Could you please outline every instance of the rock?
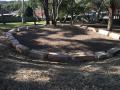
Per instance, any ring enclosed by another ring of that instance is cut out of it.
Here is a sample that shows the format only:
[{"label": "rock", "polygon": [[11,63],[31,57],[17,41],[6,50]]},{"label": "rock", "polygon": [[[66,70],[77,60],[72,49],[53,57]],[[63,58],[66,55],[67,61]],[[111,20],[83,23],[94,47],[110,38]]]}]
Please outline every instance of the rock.
[{"label": "rock", "polygon": [[13,47],[15,47],[20,44],[18,40],[14,39],[9,41],[11,42],[11,43]]},{"label": "rock", "polygon": [[98,31],[99,34],[107,36],[109,35],[109,31],[106,30],[102,28],[101,27]]},{"label": "rock", "polygon": [[90,31],[97,32],[98,30],[96,28],[92,27],[89,27],[87,28],[89,32]]},{"label": "rock", "polygon": [[0,41],[4,41],[7,40],[7,37],[3,36],[0,36]]},{"label": "rock", "polygon": [[84,51],[79,51],[81,52],[74,53],[73,56],[73,60],[76,60],[80,62],[83,61],[81,62],[88,61],[94,61],[95,60],[95,56],[93,52],[91,51],[86,51],[88,52]]},{"label": "rock", "polygon": [[31,25],[33,26],[29,26],[29,29],[35,29],[35,25]]},{"label": "rock", "polygon": [[44,59],[47,57],[47,52],[43,51],[40,51],[32,49],[31,51],[30,49],[29,55],[31,58]]},{"label": "rock", "polygon": [[26,26],[27,31],[29,28],[29,26]]},{"label": "rock", "polygon": [[9,50],[7,46],[1,43],[0,44],[0,58],[5,57],[9,54],[8,51]]},{"label": "rock", "polygon": [[15,33],[16,31],[16,29],[12,29],[7,32],[11,33]]},{"label": "rock", "polygon": [[26,26],[21,26],[23,27],[19,27],[17,30],[18,32],[26,29]]},{"label": "rock", "polygon": [[100,52],[96,52],[95,55],[96,59],[100,60],[105,59],[107,59],[109,56],[106,52],[102,51]]},{"label": "rock", "polygon": [[49,52],[48,55],[47,60],[57,62],[65,62],[69,60],[71,58],[67,55],[59,53]]},{"label": "rock", "polygon": [[120,55],[120,47],[113,47],[115,48],[111,48],[111,49],[107,51],[107,54],[112,57],[119,55]]},{"label": "rock", "polygon": [[19,44],[15,46],[17,52],[18,51],[20,53],[21,53],[25,54],[29,52],[29,48],[23,45]]},{"label": "rock", "polygon": [[7,39],[11,40],[14,40],[16,38],[12,35],[11,35],[7,37],[9,38]]},{"label": "rock", "polygon": [[112,32],[109,34],[109,38],[110,37],[115,40],[120,40],[120,34]]},{"label": "rock", "polygon": [[7,37],[11,36],[13,35],[9,32],[6,32],[5,35]]},{"label": "rock", "polygon": [[87,26],[81,25],[77,24],[79,25],[73,25],[79,27],[82,29],[83,29],[87,30],[89,28]]},{"label": "rock", "polygon": [[1,53],[7,49],[8,47],[5,45],[1,43],[0,44],[0,51]]}]

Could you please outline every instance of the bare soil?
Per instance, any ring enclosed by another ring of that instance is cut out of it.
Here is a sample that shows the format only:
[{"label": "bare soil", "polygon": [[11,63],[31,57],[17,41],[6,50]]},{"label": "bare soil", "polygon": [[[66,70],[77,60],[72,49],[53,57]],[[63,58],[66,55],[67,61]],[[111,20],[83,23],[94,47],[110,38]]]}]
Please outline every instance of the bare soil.
[{"label": "bare soil", "polygon": [[[1,57],[0,60],[0,90],[119,90],[120,88],[120,57],[116,57],[102,61],[95,62],[77,63],[75,64],[71,63],[67,63],[53,62],[35,59],[32,59],[26,56],[22,55],[19,54],[10,48],[9,49],[11,50],[6,50],[5,53],[7,54],[6,57]],[[119,42],[117,41],[111,40],[108,38],[91,32],[87,32],[84,30],[79,29],[75,29],[75,28],[71,30],[72,27],[69,28],[67,27],[63,29],[62,30],[60,26],[59,28],[61,29],[55,28],[57,29],[46,28],[42,28],[39,30],[32,30],[19,32],[16,37],[24,44],[32,48],[40,49],[45,49],[62,51],[66,52],[73,51],[81,50],[81,45],[83,49],[95,51],[104,50],[109,47],[109,48],[113,46],[110,45],[115,45]],[[62,47],[66,47],[68,49],[66,49]],[[55,48],[58,47],[57,49]]]},{"label": "bare soil", "polygon": [[102,61],[96,62],[90,62],[78,64],[67,63],[47,62],[42,60],[26,59],[25,60],[25,56],[16,54],[12,52],[8,57],[0,58],[0,90],[119,90],[120,88],[120,57],[117,57]]},{"label": "bare soil", "polygon": [[29,30],[25,30],[17,33],[15,36],[21,43],[31,48],[31,49],[44,50],[58,52],[72,53],[76,52],[85,51],[85,52],[92,51],[94,52],[99,51],[106,51],[115,46],[120,42],[118,41],[116,41],[109,38],[105,36],[97,34],[97,33],[90,31],[85,30],[80,28],[81,27],[75,26],[65,25],[61,26],[61,25],[55,28],[51,27],[47,28],[48,27],[41,28],[37,30],[33,29]]}]

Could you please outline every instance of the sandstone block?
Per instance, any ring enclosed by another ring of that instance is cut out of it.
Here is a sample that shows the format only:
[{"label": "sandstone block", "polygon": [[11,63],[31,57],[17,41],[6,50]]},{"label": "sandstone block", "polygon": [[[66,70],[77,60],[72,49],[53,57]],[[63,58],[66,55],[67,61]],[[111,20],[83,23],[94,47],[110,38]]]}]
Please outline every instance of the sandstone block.
[{"label": "sandstone block", "polygon": [[113,56],[120,55],[120,47],[113,47],[115,48],[111,48],[111,49],[107,51],[107,54],[112,57]]},{"label": "sandstone block", "polygon": [[88,30],[95,32],[97,32],[97,29],[92,27],[88,27]]},{"label": "sandstone block", "polygon": [[85,52],[87,51],[79,51],[81,52],[74,53],[73,58],[74,60],[81,61],[91,61],[95,60],[95,56],[93,52],[91,51]]},{"label": "sandstone block", "polygon": [[14,33],[16,32],[16,29],[12,29],[7,32]]},{"label": "sandstone block", "polygon": [[103,35],[108,36],[109,33],[110,32],[104,29],[100,28],[98,31],[98,33]]},{"label": "sandstone block", "polygon": [[47,59],[50,61],[59,62],[65,62],[69,60],[71,58],[69,56],[64,54],[52,52],[49,52],[48,55]]},{"label": "sandstone block", "polygon": [[17,30],[18,32],[26,29],[26,26],[21,26],[23,27],[19,27]]},{"label": "sandstone block", "polygon": [[47,56],[47,52],[43,51],[33,50],[35,49],[31,50],[30,49],[29,55],[30,57],[40,59],[45,59]]},{"label": "sandstone block", "polygon": [[100,52],[96,52],[95,55],[96,59],[100,60],[104,59],[103,60],[108,58],[108,54],[106,52],[102,51]]},{"label": "sandstone block", "polygon": [[109,35],[110,38],[111,36],[111,38],[116,40],[120,40],[120,34],[115,33],[111,32]]},{"label": "sandstone block", "polygon": [[15,46],[17,52],[18,51],[20,53],[28,53],[29,52],[29,48],[23,45],[20,44]]},{"label": "sandstone block", "polygon": [[7,47],[7,46],[1,43],[0,44],[0,51],[1,53],[8,48]]}]

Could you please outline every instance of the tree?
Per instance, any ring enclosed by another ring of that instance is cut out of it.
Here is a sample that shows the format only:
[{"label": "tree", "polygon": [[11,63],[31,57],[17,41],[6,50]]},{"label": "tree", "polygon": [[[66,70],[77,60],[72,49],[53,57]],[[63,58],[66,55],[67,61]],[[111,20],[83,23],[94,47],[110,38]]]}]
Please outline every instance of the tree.
[{"label": "tree", "polygon": [[48,3],[49,5],[48,0],[44,0],[43,4],[45,16],[46,16],[46,25],[50,24],[50,23],[49,20],[50,22],[49,12]]},{"label": "tree", "polygon": [[30,17],[34,16],[33,15],[33,9],[29,6],[28,6],[25,11],[25,16]]},{"label": "tree", "polygon": [[108,25],[107,30],[111,31],[112,30],[113,18],[114,7],[113,4],[113,0],[110,0],[109,4],[110,2],[110,4],[108,8],[109,12],[109,14]]},{"label": "tree", "polygon": [[62,0],[53,0],[53,5],[52,3],[53,8],[53,12],[52,23],[55,27],[56,26],[58,17],[59,9],[60,6],[62,2]]}]

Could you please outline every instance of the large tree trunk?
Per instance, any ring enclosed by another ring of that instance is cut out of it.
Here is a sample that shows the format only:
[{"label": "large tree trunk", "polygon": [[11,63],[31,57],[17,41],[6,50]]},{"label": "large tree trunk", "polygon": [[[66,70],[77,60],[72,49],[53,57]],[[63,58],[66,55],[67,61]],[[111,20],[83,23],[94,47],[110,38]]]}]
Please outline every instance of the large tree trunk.
[{"label": "large tree trunk", "polygon": [[49,15],[48,4],[48,0],[44,0],[43,7],[44,5],[44,11],[46,19],[46,25],[50,24],[49,19],[50,21]]}]

